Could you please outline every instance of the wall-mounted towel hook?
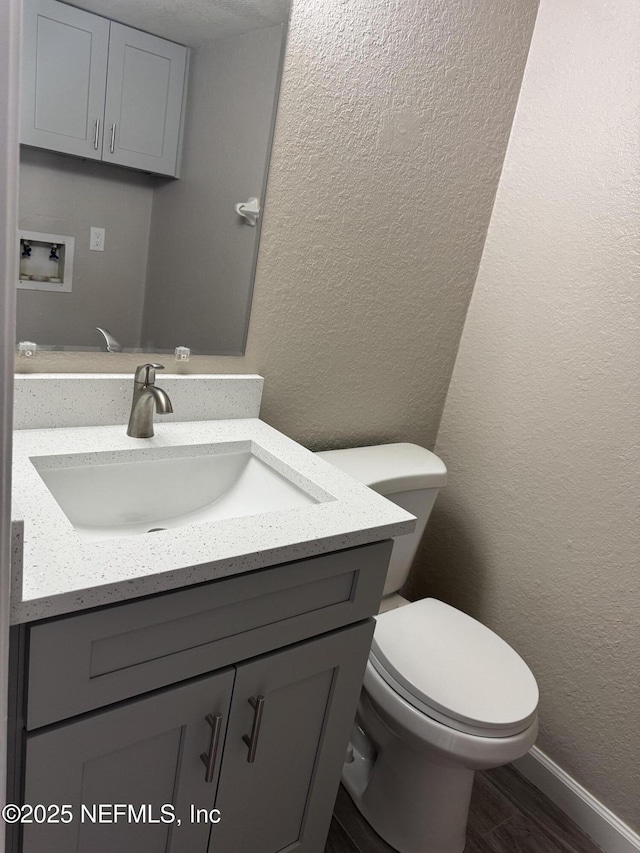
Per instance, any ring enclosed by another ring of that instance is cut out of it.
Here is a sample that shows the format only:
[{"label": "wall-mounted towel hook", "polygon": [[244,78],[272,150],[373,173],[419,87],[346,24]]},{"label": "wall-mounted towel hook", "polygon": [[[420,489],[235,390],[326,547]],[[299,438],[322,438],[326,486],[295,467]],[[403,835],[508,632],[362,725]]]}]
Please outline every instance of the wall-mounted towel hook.
[{"label": "wall-mounted towel hook", "polygon": [[260,212],[260,207],[259,198],[252,197],[243,203],[239,203],[235,205],[235,210],[238,215],[244,218],[245,223],[255,228]]}]

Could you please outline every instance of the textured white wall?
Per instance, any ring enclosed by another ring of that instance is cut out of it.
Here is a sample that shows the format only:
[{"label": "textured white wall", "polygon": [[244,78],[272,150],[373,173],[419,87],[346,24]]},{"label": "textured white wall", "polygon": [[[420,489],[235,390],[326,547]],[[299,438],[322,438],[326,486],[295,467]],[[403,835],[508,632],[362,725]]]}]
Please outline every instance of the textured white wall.
[{"label": "textured white wall", "polygon": [[[262,372],[266,378],[263,414],[271,423],[311,446],[397,439],[415,440],[432,446],[484,241],[530,39],[538,0],[401,0],[294,0],[246,358],[195,358],[187,367],[194,372]],[[21,368],[56,371],[131,371],[140,356],[51,354]]]},{"label": "textured white wall", "polygon": [[439,595],[481,619],[512,643],[530,663],[542,688],[540,747],[634,828],[640,830],[640,581],[640,462],[639,315],[640,182],[638,143],[640,131],[640,6],[636,0],[542,0],[501,181],[436,445],[450,472],[450,484],[438,499],[420,563],[432,572],[414,580],[413,592]]}]

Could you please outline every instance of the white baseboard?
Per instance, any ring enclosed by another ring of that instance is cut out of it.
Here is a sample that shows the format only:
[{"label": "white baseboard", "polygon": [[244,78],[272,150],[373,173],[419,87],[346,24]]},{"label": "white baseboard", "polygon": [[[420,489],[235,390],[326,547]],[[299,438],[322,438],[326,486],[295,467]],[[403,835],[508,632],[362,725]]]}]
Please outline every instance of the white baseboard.
[{"label": "white baseboard", "polygon": [[640,853],[640,836],[599,801],[537,747],[533,747],[527,755],[513,762],[513,766],[566,814],[606,853]]}]

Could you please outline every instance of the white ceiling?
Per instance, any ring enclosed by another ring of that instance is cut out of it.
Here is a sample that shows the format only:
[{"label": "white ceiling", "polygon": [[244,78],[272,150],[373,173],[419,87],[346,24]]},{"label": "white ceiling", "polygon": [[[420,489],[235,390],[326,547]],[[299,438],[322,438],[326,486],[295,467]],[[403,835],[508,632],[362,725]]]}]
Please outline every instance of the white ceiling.
[{"label": "white ceiling", "polygon": [[116,21],[192,47],[204,45],[221,36],[238,34],[284,22],[288,20],[290,0],[74,0],[74,5]]}]

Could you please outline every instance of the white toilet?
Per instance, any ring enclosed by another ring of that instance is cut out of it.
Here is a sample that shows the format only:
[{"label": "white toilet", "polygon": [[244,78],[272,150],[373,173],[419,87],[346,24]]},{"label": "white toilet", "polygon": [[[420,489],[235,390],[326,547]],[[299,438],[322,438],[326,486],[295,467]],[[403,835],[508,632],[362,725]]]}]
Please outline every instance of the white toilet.
[{"label": "white toilet", "polygon": [[416,531],[395,541],[353,732],[343,772],[343,782],[361,813],[380,836],[401,853],[462,853],[465,847],[467,820],[475,770],[503,765],[525,754],[536,740],[538,688],[531,670],[510,646],[481,623],[433,598],[409,603],[397,593],[405,581],[439,488],[446,484],[446,467],[436,455],[413,444],[393,444],[325,452],[317,454],[418,517]]}]

